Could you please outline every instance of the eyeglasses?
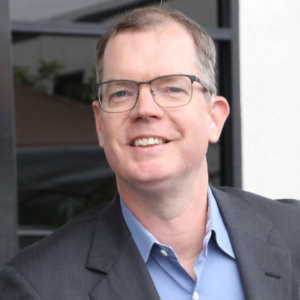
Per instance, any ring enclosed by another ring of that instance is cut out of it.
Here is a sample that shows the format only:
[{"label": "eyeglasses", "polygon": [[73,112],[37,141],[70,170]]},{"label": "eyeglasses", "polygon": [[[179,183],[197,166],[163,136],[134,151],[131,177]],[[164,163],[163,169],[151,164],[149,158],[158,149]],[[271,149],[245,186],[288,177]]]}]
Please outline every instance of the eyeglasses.
[{"label": "eyeglasses", "polygon": [[110,113],[115,113],[128,111],[134,108],[139,98],[139,86],[143,84],[150,84],[150,91],[154,100],[160,107],[173,108],[186,105],[191,101],[193,92],[193,82],[198,82],[202,87],[205,93],[206,92],[212,93],[206,84],[197,77],[193,75],[177,74],[172,75],[168,75],[157,77],[151,80],[147,81],[119,80],[112,80],[95,84],[94,88],[98,98],[101,110]]}]

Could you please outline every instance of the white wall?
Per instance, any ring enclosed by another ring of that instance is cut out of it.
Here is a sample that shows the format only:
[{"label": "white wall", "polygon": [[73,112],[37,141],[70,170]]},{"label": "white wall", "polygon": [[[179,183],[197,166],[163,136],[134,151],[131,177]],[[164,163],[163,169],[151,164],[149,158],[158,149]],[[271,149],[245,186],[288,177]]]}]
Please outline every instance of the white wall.
[{"label": "white wall", "polygon": [[300,199],[300,47],[300,0],[240,0],[240,60],[241,94],[242,142],[243,168],[243,188],[272,198],[291,197]]}]

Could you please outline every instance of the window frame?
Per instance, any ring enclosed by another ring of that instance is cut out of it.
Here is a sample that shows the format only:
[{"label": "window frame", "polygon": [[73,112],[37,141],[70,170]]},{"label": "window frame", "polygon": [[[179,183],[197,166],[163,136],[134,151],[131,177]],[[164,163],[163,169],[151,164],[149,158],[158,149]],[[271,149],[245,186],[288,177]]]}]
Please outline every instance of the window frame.
[{"label": "window frame", "polygon": [[[18,248],[17,234],[30,234],[17,228],[17,189],[15,137],[14,129],[13,88],[12,66],[11,61],[10,32],[12,36],[12,43],[34,35],[77,36],[87,37],[98,36],[107,30],[107,24],[102,25],[85,22],[25,22],[9,21],[9,0],[0,0],[1,7],[0,14],[0,40],[5,42],[0,43],[0,59],[4,66],[0,72],[0,80],[5,79],[0,86],[1,105],[0,116],[0,162],[1,166],[0,177],[2,184],[0,195],[0,205],[5,208],[5,218],[0,217],[0,233],[2,240],[0,247],[0,263],[12,255]],[[219,26],[215,28],[207,28],[208,32],[219,45],[219,92],[229,100],[231,108],[231,114],[224,129],[223,135],[221,139],[221,184],[241,188],[242,184],[241,124],[240,111],[239,46],[239,0],[217,0]],[[152,4],[156,1],[127,1],[129,5],[135,6]],[[116,7],[114,12],[119,12],[121,7]],[[109,14],[114,13],[110,7]]]}]

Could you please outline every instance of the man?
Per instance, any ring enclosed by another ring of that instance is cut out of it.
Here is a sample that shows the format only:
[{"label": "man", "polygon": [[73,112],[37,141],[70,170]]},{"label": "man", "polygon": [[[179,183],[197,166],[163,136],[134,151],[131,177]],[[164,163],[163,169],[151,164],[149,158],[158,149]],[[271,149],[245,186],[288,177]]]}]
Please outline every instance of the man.
[{"label": "man", "polygon": [[300,268],[300,232],[299,228],[300,206],[296,201],[275,202],[255,195],[232,189],[218,189],[209,186],[206,156],[208,144],[217,142],[229,111],[227,100],[217,95],[214,78],[215,50],[212,40],[198,25],[178,12],[170,12],[160,8],[144,8],[130,12],[100,40],[97,49],[98,96],[100,101],[93,104],[99,143],[104,149],[108,161],[115,172],[119,195],[105,209],[95,209],[78,217],[48,238],[27,249],[2,268],[0,279],[0,299],[195,299],[265,299],[290,300],[299,298]]}]

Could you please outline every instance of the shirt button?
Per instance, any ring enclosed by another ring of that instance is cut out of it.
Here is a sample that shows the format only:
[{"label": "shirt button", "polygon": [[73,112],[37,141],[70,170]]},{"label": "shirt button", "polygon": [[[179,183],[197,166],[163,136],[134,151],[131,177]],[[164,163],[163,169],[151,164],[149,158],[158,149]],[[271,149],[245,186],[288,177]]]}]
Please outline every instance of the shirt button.
[{"label": "shirt button", "polygon": [[196,290],[193,294],[192,300],[198,300],[199,299],[199,295],[197,291]]},{"label": "shirt button", "polygon": [[167,257],[168,255],[167,251],[163,249],[161,249],[160,252],[163,256]]}]

